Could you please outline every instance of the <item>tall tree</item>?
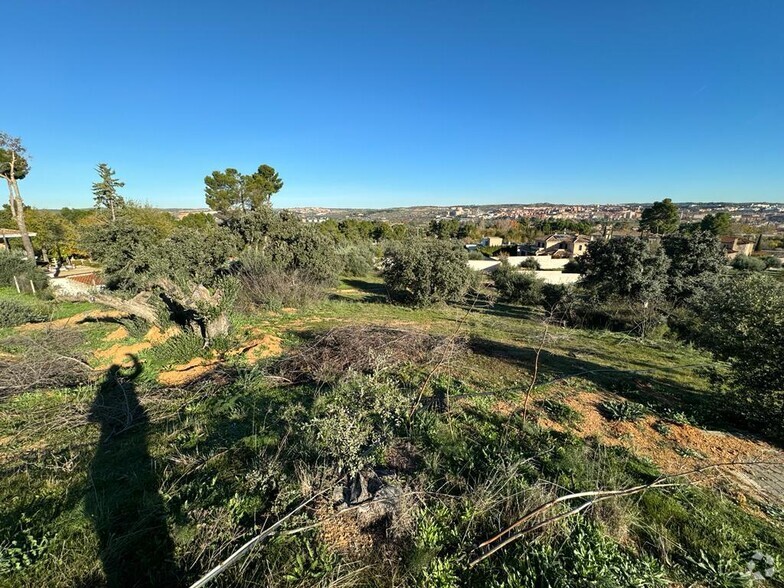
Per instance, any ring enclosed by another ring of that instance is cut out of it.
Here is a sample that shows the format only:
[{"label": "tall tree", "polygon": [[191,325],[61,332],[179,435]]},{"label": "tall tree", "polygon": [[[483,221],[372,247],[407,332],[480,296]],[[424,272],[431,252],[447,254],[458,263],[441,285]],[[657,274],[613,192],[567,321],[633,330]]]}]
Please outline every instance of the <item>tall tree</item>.
[{"label": "tall tree", "polygon": [[720,241],[715,234],[707,231],[696,231],[688,235],[678,234],[668,235],[662,238],[662,246],[670,262],[667,273],[669,282],[666,292],[668,299],[674,303],[679,304],[689,301],[692,296],[710,286],[719,277],[727,263],[725,252]]},{"label": "tall tree", "polygon": [[728,235],[731,230],[731,218],[728,212],[719,212],[715,214],[708,214],[701,220],[700,225],[701,230],[710,232],[719,236]]},{"label": "tall tree", "polygon": [[22,239],[23,246],[29,259],[34,260],[35,254],[25,221],[24,203],[19,190],[18,181],[25,178],[29,172],[30,166],[25,156],[26,150],[23,146],[20,138],[11,136],[4,132],[0,132],[0,174],[7,182],[9,189],[9,203],[11,215],[15,221]]},{"label": "tall tree", "polygon": [[205,199],[208,206],[212,209],[224,213],[238,209],[244,212],[258,210],[269,202],[270,198],[282,188],[283,183],[275,169],[263,163],[254,174],[246,175],[233,168],[228,168],[224,171],[215,171],[209,176],[205,177]]},{"label": "tall tree", "polygon": [[614,297],[648,304],[661,296],[667,284],[667,273],[669,262],[661,247],[651,247],[646,241],[633,237],[623,237],[602,241],[593,241],[588,244],[587,251],[578,261],[583,277],[580,285],[594,291],[601,300],[609,300]]},{"label": "tall tree", "polygon": [[268,165],[263,164],[258,167],[257,171],[249,176],[245,176],[245,180],[247,188],[247,195],[251,210],[257,210],[262,206],[268,204],[272,196],[278,192],[283,186],[283,181],[279,176],[275,169]]},{"label": "tall tree", "polygon": [[124,205],[124,200],[122,196],[118,194],[117,189],[125,186],[124,182],[118,180],[115,176],[115,171],[109,167],[106,163],[99,163],[96,169],[100,177],[100,181],[93,183],[92,188],[96,207],[107,207],[111,212],[112,222],[116,221],[116,210]]},{"label": "tall tree", "polygon": [[644,209],[641,216],[640,224],[640,228],[645,231],[656,234],[665,234],[674,232],[678,229],[679,223],[679,211],[677,206],[673,204],[671,199],[665,198],[661,202],[657,201],[650,207]]}]

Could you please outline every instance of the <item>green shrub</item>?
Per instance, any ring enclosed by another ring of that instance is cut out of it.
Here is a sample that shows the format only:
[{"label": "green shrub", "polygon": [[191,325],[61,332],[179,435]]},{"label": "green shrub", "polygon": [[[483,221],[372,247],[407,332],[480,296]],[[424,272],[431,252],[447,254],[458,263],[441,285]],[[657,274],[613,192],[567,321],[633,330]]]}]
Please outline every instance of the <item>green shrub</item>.
[{"label": "green shrub", "polygon": [[732,262],[732,267],[738,270],[745,271],[764,271],[767,267],[766,262],[762,258],[746,256],[747,255],[737,255]]},{"label": "green shrub", "polygon": [[44,271],[36,266],[35,262],[22,257],[17,253],[5,250],[0,250],[0,286],[11,286],[15,287],[14,277],[16,277],[21,289],[25,291],[31,291],[30,285],[30,281],[32,281],[37,291],[45,289],[48,283],[48,279]]},{"label": "green shrub", "polygon": [[568,285],[562,284],[556,284],[544,283],[541,288],[542,300],[542,304],[545,309],[549,311],[555,311],[568,297],[572,289]]},{"label": "green shrub", "polygon": [[601,404],[601,409],[605,416],[611,420],[635,422],[641,420],[645,416],[647,412],[644,406],[638,403],[623,401],[608,401]]},{"label": "green shrub", "polygon": [[358,471],[373,459],[367,453],[371,448],[380,449],[403,425],[411,401],[393,380],[381,374],[366,375],[351,372],[327,392],[318,398],[313,408],[313,417],[305,426],[306,432],[310,434],[309,446],[321,456],[329,458],[338,469],[351,473]]},{"label": "green shrub", "polygon": [[341,264],[334,243],[325,236],[307,227],[295,227],[290,235],[270,242],[265,246],[250,246],[241,254],[234,271],[240,282],[240,296],[250,305],[270,309],[292,306],[298,307],[323,299],[328,288],[334,284],[341,269]]},{"label": "green shrub", "polygon": [[556,422],[563,424],[570,425],[578,424],[583,419],[582,414],[565,403],[551,399],[545,399],[539,403],[550,418]]},{"label": "green shrub", "polygon": [[30,304],[20,300],[5,298],[0,299],[0,327],[13,327],[32,322],[42,322],[47,319],[47,315],[39,305]]},{"label": "green shrub", "polygon": [[522,261],[519,265],[520,268],[525,269],[536,270],[540,270],[541,266],[535,257],[528,257]]},{"label": "green shrub", "polygon": [[765,272],[745,272],[730,277],[698,299],[695,304],[696,320],[693,328],[697,335],[697,343],[712,352],[719,359],[729,363],[729,374],[719,384],[729,390],[728,399],[731,403],[731,415],[763,431],[784,437],[784,284],[774,279]]},{"label": "green shrub", "polygon": [[544,281],[539,279],[530,271],[522,271],[509,265],[505,260],[492,274],[492,279],[502,301],[531,306],[540,305],[544,300],[542,292]]},{"label": "green shrub", "polygon": [[204,340],[198,335],[191,333],[182,333],[171,338],[150,350],[150,356],[153,361],[163,366],[168,366],[185,363],[196,357],[204,356],[207,352],[204,346]]},{"label": "green shrub", "polygon": [[374,257],[371,244],[349,244],[341,246],[337,252],[341,263],[343,275],[353,277],[360,277],[365,276],[373,270],[374,264]]},{"label": "green shrub", "polygon": [[442,302],[462,300],[476,278],[467,264],[467,255],[465,250],[458,245],[448,241],[419,240],[393,244],[386,250],[382,273],[390,296],[393,301],[414,306],[422,306]]}]

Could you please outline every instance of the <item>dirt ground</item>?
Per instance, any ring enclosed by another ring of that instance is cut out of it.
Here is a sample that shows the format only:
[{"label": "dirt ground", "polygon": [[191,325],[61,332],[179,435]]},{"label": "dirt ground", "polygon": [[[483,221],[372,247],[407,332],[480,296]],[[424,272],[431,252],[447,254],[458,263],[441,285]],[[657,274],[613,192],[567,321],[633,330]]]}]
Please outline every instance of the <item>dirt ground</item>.
[{"label": "dirt ground", "polygon": [[[539,424],[562,432],[568,429],[582,438],[595,437],[604,445],[625,447],[637,455],[652,460],[664,473],[675,474],[689,471],[711,464],[735,463],[735,465],[708,470],[694,477],[696,481],[727,489],[743,504],[748,496],[761,504],[784,503],[784,461],[784,452],[762,441],[726,432],[709,430],[686,424],[666,423],[666,430],[653,426],[662,419],[649,415],[636,422],[610,421],[601,414],[600,407],[604,401],[621,399],[609,393],[579,392],[563,401],[580,414],[582,419],[571,427],[540,417]],[[509,410],[505,405],[501,410]]]}]

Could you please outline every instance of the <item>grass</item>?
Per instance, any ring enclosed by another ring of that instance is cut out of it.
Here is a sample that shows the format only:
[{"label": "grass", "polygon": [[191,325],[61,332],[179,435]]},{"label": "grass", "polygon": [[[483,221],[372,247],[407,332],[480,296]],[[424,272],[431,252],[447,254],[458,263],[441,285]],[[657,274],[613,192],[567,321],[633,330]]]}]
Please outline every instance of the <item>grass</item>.
[{"label": "grass", "polygon": [[[365,547],[358,552],[341,550],[317,531],[274,538],[225,575],[223,585],[309,586],[323,584],[375,586],[660,586],[672,581],[686,585],[709,580],[711,567],[741,573],[751,550],[784,554],[784,528],[773,518],[759,517],[706,486],[651,490],[639,496],[609,501],[554,526],[531,541],[519,541],[473,568],[467,566],[477,544],[540,503],[565,492],[631,486],[652,481],[661,473],[655,465],[626,449],[524,421],[519,410],[543,328],[535,313],[511,306],[410,309],[385,303],[378,278],[345,280],[329,300],[297,311],[233,316],[238,338],[249,329],[282,337],[286,348],[294,348],[313,334],[334,326],[368,322],[425,329],[448,337],[459,330],[473,352],[432,379],[427,395],[448,392],[454,399],[440,410],[421,408],[411,421],[384,417],[391,408],[362,395],[369,410],[352,401],[351,389],[282,384],[267,377],[270,362],[228,364],[220,379],[166,391],[155,384],[154,373],[201,353],[189,339],[177,338],[142,353],[143,365],[107,373],[94,384],[67,390],[38,390],[0,400],[0,585],[13,587],[121,584],[131,576],[143,583],[174,586],[190,583],[253,535],[288,513],[311,488],[339,478],[326,452],[315,450],[324,435],[345,433],[347,425],[331,430],[329,397],[355,408],[339,418],[358,418],[374,432],[359,457],[394,473],[392,480],[415,496],[396,527],[379,530],[385,540],[373,545],[367,535],[356,535]],[[621,335],[552,327],[544,346],[533,400],[553,421],[577,427],[583,417],[563,399],[587,390],[645,404],[663,418],[729,427],[699,370],[710,358],[674,341],[642,341]],[[428,374],[421,366],[407,366],[384,375],[386,384],[412,402]],[[92,349],[108,345],[101,340],[117,324],[84,323]],[[289,526],[312,524],[317,514],[306,509]],[[399,466],[401,450],[412,467]]]}]

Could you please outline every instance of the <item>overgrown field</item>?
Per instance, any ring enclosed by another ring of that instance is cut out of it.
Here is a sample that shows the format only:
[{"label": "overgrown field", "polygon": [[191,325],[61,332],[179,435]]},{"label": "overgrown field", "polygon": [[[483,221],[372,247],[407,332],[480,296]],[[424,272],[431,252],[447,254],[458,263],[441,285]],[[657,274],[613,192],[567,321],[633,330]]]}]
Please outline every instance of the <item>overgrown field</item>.
[{"label": "overgrown field", "polygon": [[[0,383],[0,586],[188,586],[257,534],[286,520],[211,584],[217,586],[486,586],[491,587],[782,586],[784,543],[784,489],[755,479],[761,468],[783,459],[778,448],[735,428],[719,393],[711,390],[709,375],[720,369],[709,356],[670,339],[646,340],[615,333],[545,326],[541,316],[518,306],[471,301],[464,305],[409,309],[387,303],[383,284],[375,278],[346,279],[329,300],[304,309],[232,316],[232,333],[205,351],[199,338],[141,327],[119,314],[89,304],[53,303],[35,307],[40,324],[3,327]],[[83,364],[76,379],[67,380],[57,368],[67,354]],[[624,495],[589,494],[555,503],[568,494],[635,489]],[[40,362],[19,371],[19,353]],[[42,381],[41,389],[21,392],[30,381]],[[493,538],[529,513],[533,514],[497,539]],[[34,299],[2,292],[25,305]]]}]

